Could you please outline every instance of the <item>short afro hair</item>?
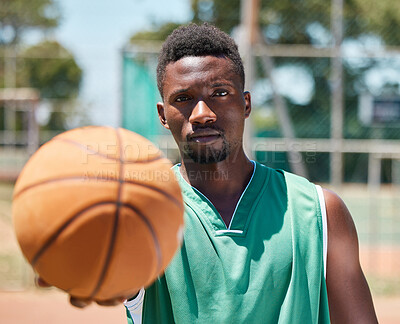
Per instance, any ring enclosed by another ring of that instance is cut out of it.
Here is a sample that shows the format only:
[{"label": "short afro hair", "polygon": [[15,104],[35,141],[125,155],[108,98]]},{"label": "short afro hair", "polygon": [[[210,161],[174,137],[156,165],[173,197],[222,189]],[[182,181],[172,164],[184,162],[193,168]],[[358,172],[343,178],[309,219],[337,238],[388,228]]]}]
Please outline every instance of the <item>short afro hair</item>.
[{"label": "short afro hair", "polygon": [[157,85],[162,98],[163,98],[163,85],[166,68],[169,63],[175,62],[184,57],[191,56],[222,56],[230,59],[233,63],[234,70],[241,78],[243,88],[245,79],[243,63],[239,53],[237,44],[229,35],[212,25],[207,23],[200,25],[192,24],[179,27],[172,32],[167,38],[163,45],[158,58],[157,73]]}]

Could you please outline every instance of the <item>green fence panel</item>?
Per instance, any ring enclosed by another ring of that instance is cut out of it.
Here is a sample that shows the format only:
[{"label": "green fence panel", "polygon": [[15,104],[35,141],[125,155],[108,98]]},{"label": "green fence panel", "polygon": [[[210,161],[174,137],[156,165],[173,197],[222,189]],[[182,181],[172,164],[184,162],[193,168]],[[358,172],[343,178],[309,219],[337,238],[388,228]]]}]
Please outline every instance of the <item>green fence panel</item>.
[{"label": "green fence panel", "polygon": [[133,131],[151,140],[156,136],[164,132],[159,122],[156,107],[157,102],[161,100],[157,87],[155,73],[147,66],[138,62],[132,57],[124,54],[123,61],[123,69],[122,73],[123,77],[122,92],[122,112],[121,125],[122,127]]}]

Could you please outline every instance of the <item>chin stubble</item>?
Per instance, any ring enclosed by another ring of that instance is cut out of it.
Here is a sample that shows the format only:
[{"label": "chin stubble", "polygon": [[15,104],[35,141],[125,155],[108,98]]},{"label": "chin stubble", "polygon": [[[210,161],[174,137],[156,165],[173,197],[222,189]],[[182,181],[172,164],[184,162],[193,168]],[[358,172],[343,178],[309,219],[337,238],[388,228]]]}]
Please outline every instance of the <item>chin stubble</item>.
[{"label": "chin stubble", "polygon": [[223,161],[229,156],[230,152],[230,146],[223,135],[221,134],[223,140],[222,149],[215,149],[210,146],[201,149],[199,145],[197,150],[192,148],[188,142],[183,143],[182,150],[184,159],[189,159],[196,163],[203,164],[211,164]]}]

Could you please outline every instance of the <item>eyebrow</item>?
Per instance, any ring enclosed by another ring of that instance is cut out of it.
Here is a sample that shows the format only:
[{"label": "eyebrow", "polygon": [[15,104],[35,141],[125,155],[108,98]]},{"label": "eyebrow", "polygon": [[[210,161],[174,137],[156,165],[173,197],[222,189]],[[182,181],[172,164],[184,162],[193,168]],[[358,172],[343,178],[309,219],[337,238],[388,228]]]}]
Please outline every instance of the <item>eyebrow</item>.
[{"label": "eyebrow", "polygon": [[228,82],[221,82],[217,83],[211,84],[211,87],[216,88],[214,87],[228,86],[232,86],[232,84]]},{"label": "eyebrow", "polygon": [[[170,98],[182,93],[186,92],[190,90],[190,88],[180,88],[175,90],[168,95]],[[211,84],[211,87],[214,88],[224,86],[228,86],[232,87],[232,84],[228,82],[219,82]]]},{"label": "eyebrow", "polygon": [[168,97],[172,97],[181,93],[187,92],[190,89],[188,88],[183,88],[175,90],[170,94],[169,93]]}]

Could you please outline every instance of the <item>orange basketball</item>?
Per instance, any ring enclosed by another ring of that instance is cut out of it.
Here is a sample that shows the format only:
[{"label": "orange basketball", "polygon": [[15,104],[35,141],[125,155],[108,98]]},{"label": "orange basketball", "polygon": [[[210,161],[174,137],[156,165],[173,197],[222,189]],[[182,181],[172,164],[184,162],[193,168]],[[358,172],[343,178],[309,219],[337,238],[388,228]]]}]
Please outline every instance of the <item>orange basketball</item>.
[{"label": "orange basketball", "polygon": [[180,245],[183,222],[183,203],[181,193],[170,163],[152,143],[139,135],[121,128],[117,129],[106,127],[84,127],[62,133],[45,144],[31,157],[18,178],[13,194],[13,221],[17,237],[23,253],[34,269],[46,282],[64,290],[74,297],[95,299],[99,301],[121,296],[128,296],[155,280],[164,270]]}]

